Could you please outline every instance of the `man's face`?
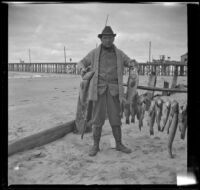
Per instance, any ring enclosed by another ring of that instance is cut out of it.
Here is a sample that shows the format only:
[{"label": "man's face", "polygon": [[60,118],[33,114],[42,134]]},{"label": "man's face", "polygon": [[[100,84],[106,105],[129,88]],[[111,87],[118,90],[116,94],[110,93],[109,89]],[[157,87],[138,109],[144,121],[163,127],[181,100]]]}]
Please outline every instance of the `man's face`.
[{"label": "man's face", "polygon": [[114,37],[111,35],[103,35],[101,39],[101,41],[103,45],[104,46],[108,48],[112,46],[114,41]]}]

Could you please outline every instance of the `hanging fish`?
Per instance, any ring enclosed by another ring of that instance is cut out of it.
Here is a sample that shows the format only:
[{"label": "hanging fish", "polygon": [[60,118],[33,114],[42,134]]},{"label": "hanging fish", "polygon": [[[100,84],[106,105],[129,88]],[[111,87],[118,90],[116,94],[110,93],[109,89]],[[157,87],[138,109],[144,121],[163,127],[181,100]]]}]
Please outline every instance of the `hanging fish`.
[{"label": "hanging fish", "polygon": [[137,111],[136,112],[137,118],[139,122],[139,128],[141,132],[141,127],[143,127],[143,122],[145,111],[145,104],[142,97],[140,95],[137,99],[137,108],[136,106]]},{"label": "hanging fish", "polygon": [[130,102],[129,104],[127,100],[126,99],[123,103],[123,109],[126,120],[126,124],[130,124],[130,122],[129,118],[131,114],[130,113]]},{"label": "hanging fish", "polygon": [[156,100],[155,107],[155,112],[156,122],[158,127],[158,131],[161,131],[161,125],[160,127],[162,112],[163,104],[163,100],[161,98],[157,98]]},{"label": "hanging fish", "polygon": [[179,115],[178,119],[179,123],[178,126],[180,133],[182,130],[182,124],[181,126],[183,119],[183,113],[182,115],[183,111],[183,105],[179,107]]},{"label": "hanging fish", "polygon": [[145,104],[145,111],[148,111],[150,107],[151,103],[151,100],[153,99],[150,98],[148,93],[145,93],[141,95],[140,96],[142,100]]},{"label": "hanging fish", "polygon": [[150,131],[150,135],[154,135],[154,131],[153,128],[155,120],[155,104],[156,104],[155,100],[152,100],[148,111],[148,118],[147,123],[150,128],[149,127]]},{"label": "hanging fish", "polygon": [[179,112],[179,116],[178,120],[179,118],[179,122],[178,126],[179,124],[179,129],[181,133],[180,138],[184,140],[185,136],[185,134],[187,126],[187,105],[186,105],[182,107],[181,108]]},{"label": "hanging fish", "polygon": [[176,100],[173,100],[172,104],[171,102],[171,107],[170,111],[166,125],[167,134],[169,134],[169,131],[173,117],[174,111],[175,113],[176,106],[175,106],[177,102]]},{"label": "hanging fish", "polygon": [[79,94],[77,106],[75,121],[76,127],[74,131],[74,132],[78,132],[82,134],[81,137],[82,139],[84,134],[84,133],[91,129],[91,124],[89,121],[91,120],[92,114],[92,101],[88,101],[88,91],[91,78],[94,76],[94,71],[91,71],[89,67],[85,70],[87,71],[84,75],[80,84]]},{"label": "hanging fish", "polygon": [[163,112],[161,122],[161,131],[164,131],[166,125],[169,115],[171,107],[171,102],[172,101],[168,100],[163,104]]},{"label": "hanging fish", "polygon": [[137,114],[138,110],[138,106],[139,96],[137,92],[136,94],[133,98],[130,108],[131,120],[132,123],[135,123],[135,117]]},{"label": "hanging fish", "polygon": [[138,73],[134,70],[130,68],[129,73],[129,75],[127,85],[127,96],[126,98],[128,102],[129,103],[131,104],[134,98],[134,97],[137,93],[137,88],[139,81]]},{"label": "hanging fish", "polygon": [[125,97],[125,93],[123,97],[122,96],[122,101],[120,103],[120,117],[123,118],[124,112],[124,105],[126,101]]},{"label": "hanging fish", "polygon": [[80,84],[79,94],[81,102],[84,103],[87,101],[88,93],[89,84],[91,79],[94,75],[95,72],[94,71],[90,71],[90,67],[86,69],[87,73],[84,75]]},{"label": "hanging fish", "polygon": [[139,77],[137,71],[137,69],[134,69],[130,68],[129,71],[129,75],[127,83],[127,84],[126,101],[124,101],[124,112],[126,119],[126,123],[128,124],[130,123],[129,118],[131,113],[132,113],[132,117],[131,121],[133,122],[134,121],[133,117],[135,109],[134,110],[135,106],[135,100],[137,96],[137,88],[139,81]]},{"label": "hanging fish", "polygon": [[170,129],[168,141],[168,153],[171,159],[172,158],[174,157],[172,153],[172,146],[173,142],[176,132],[178,124],[178,118],[179,110],[179,106],[178,102],[174,100],[172,104],[172,111],[173,109],[172,117],[172,121],[170,125]]}]

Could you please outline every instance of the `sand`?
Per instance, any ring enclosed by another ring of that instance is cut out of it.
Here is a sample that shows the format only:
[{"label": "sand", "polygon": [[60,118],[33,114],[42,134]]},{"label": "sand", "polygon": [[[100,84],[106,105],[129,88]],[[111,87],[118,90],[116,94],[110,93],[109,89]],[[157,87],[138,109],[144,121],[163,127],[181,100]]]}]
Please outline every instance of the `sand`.
[{"label": "sand", "polygon": [[[112,142],[113,138],[110,125],[108,120],[106,120],[102,133],[100,144],[101,151],[94,157],[88,157],[88,151],[92,144],[92,133],[85,134],[82,141],[80,135],[71,133],[60,139],[46,145],[13,155],[8,158],[8,184],[108,184],[176,184],[176,178],[179,173],[183,173],[187,171],[187,137],[183,140],[180,139],[180,132],[177,130],[173,145],[173,152],[176,158],[170,159],[167,152],[167,142],[168,136],[166,132],[158,132],[156,124],[154,126],[155,136],[150,136],[145,114],[144,125],[140,133],[138,126],[138,120],[135,124],[125,125],[125,118],[122,119],[122,142],[133,150],[131,154],[126,154],[116,151],[112,146]],[[78,98],[79,84],[81,80],[80,76],[67,74],[54,74],[9,72],[8,89],[8,109],[9,113],[8,130],[8,135],[9,143],[13,141],[21,138],[72,120],[75,118],[77,99]],[[180,105],[187,103],[187,94],[183,93],[177,93],[170,96],[162,98],[176,99]],[[162,87],[164,79],[171,83],[172,77],[158,77],[157,87]],[[140,76],[140,85],[147,85],[147,76]],[[187,84],[187,77],[178,77],[178,83]],[[146,91],[140,90],[139,94],[143,93]]]}]

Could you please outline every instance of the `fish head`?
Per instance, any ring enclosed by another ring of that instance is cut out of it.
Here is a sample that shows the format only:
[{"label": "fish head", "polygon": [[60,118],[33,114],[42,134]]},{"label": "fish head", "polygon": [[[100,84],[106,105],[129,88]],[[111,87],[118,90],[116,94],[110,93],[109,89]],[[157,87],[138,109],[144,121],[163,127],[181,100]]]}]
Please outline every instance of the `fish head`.
[{"label": "fish head", "polygon": [[143,101],[145,105],[145,110],[148,111],[150,107],[151,103],[151,100],[146,96],[145,95]]},{"label": "fish head", "polygon": [[179,111],[179,103],[175,100],[174,99],[171,105],[172,113],[178,113]]},{"label": "fish head", "polygon": [[158,107],[162,106],[163,102],[164,101],[160,98],[157,98],[156,102],[157,106],[160,106]]},{"label": "fish head", "polygon": [[168,100],[165,102],[165,106],[168,108],[170,108],[171,104],[171,102],[172,101]]}]

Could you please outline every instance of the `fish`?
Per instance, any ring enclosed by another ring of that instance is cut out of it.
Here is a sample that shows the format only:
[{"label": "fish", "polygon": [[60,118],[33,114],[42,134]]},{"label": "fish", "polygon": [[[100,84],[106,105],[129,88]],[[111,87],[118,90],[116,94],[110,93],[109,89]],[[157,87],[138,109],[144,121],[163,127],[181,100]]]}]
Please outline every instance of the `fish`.
[{"label": "fish", "polygon": [[129,103],[131,104],[134,98],[134,97],[137,93],[137,87],[139,83],[139,77],[137,71],[135,71],[132,69],[130,69],[129,74],[129,75],[127,83],[127,91],[126,98],[128,102]]},{"label": "fish", "polygon": [[182,127],[181,124],[183,120],[183,113],[182,115],[183,111],[183,105],[179,107],[179,116],[178,120],[179,122],[178,126],[180,133],[182,131]]},{"label": "fish", "polygon": [[129,102],[125,100],[123,103],[123,109],[125,117],[126,123],[126,124],[130,124],[130,118],[129,120],[130,114],[130,103],[127,103]]},{"label": "fish", "polygon": [[88,93],[89,89],[90,81],[94,75],[95,72],[88,69],[86,70],[88,71],[82,78],[82,80],[80,84],[78,101],[77,106],[75,122],[76,126],[75,132],[81,132],[81,136],[82,140],[83,138],[84,133],[91,129],[91,126],[90,121],[92,117],[92,101],[89,101],[88,98]]},{"label": "fish", "polygon": [[171,107],[171,101],[170,100],[166,100],[168,101],[164,102],[163,107],[163,111],[161,121],[161,131],[163,132],[165,128],[169,115]]},{"label": "fish", "polygon": [[122,120],[124,113],[124,105],[126,101],[125,97],[125,93],[123,97],[122,96],[122,101],[120,103],[120,116]]},{"label": "fish", "polygon": [[181,131],[180,137],[183,141],[185,137],[185,134],[187,126],[187,105],[186,105],[184,106],[183,106],[180,108],[178,121],[179,123],[178,122],[180,133]]},{"label": "fish", "polygon": [[176,106],[175,106],[177,102],[176,100],[173,100],[171,104],[170,112],[168,118],[167,122],[165,128],[166,126],[167,134],[169,134],[169,131],[173,117],[175,109],[176,111]]},{"label": "fish", "polygon": [[83,77],[81,82],[80,85],[79,93],[80,99],[81,102],[84,103],[87,101],[88,94],[89,84],[91,79],[94,75],[95,72],[93,71],[88,71]]},{"label": "fish", "polygon": [[142,100],[145,104],[145,111],[148,111],[150,107],[152,98],[151,98],[147,92],[141,95],[140,96]]},{"label": "fish", "polygon": [[178,124],[179,107],[179,105],[177,101],[175,99],[172,103],[172,111],[173,109],[172,118],[172,122],[170,124],[170,130],[168,140],[168,144],[167,149],[168,147],[168,153],[170,158],[174,158],[174,155],[172,153],[172,146],[173,142],[176,132]]},{"label": "fish", "polygon": [[155,120],[155,104],[156,104],[155,100],[152,100],[148,111],[147,125],[149,126],[150,134],[150,135],[154,135],[154,132],[153,128]]},{"label": "fish", "polygon": [[164,101],[160,98],[158,98],[156,99],[155,108],[155,114],[156,122],[158,127],[158,131],[161,131],[161,126],[160,126],[162,114],[163,102]]},{"label": "fish", "polygon": [[127,83],[127,89],[126,96],[125,100],[126,99],[123,104],[124,112],[126,119],[126,123],[129,124],[130,122],[129,118],[131,114],[132,120],[131,118],[132,123],[134,121],[135,109],[135,100],[137,96],[137,87],[139,83],[139,77],[137,72],[138,71],[130,68],[129,71],[129,75]]},{"label": "fish", "polygon": [[133,123],[135,123],[135,116],[137,115],[138,109],[138,100],[139,98],[138,91],[135,96],[134,96],[130,107],[131,121]]},{"label": "fish", "polygon": [[143,100],[141,96],[138,96],[137,100],[136,109],[136,115],[139,122],[139,128],[141,132],[141,127],[143,127],[143,122],[145,111],[145,102],[144,104]]}]

